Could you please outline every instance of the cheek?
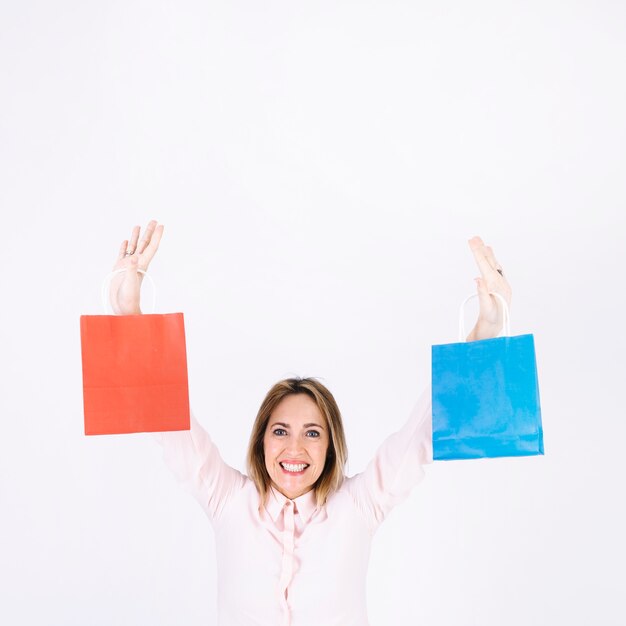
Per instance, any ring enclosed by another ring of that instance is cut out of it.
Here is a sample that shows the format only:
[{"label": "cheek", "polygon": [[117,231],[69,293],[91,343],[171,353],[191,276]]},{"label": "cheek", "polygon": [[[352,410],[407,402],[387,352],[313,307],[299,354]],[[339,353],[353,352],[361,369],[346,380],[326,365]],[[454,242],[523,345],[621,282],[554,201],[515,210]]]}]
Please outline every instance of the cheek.
[{"label": "cheek", "polygon": [[316,465],[318,466],[320,473],[323,471],[326,461],[328,449],[328,444],[324,445],[319,445],[312,453],[313,457],[316,461]]},{"label": "cheek", "polygon": [[270,447],[268,444],[267,439],[264,439],[263,445],[264,459],[267,466],[268,462],[271,458],[271,452]]},{"label": "cheek", "polygon": [[280,451],[279,447],[275,441],[268,437],[264,437],[263,446],[265,462],[266,466],[270,466],[273,462]]}]

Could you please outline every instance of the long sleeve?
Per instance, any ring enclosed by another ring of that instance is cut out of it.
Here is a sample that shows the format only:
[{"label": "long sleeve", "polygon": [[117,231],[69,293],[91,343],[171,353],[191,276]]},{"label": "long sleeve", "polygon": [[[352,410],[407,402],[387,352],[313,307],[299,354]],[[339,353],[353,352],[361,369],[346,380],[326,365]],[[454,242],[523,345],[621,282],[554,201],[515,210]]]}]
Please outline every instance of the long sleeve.
[{"label": "long sleeve", "polygon": [[365,517],[372,534],[393,507],[406,498],[414,486],[420,482],[424,475],[423,465],[432,463],[432,411],[431,388],[429,384],[420,396],[412,411],[408,420],[402,428],[388,437],[380,446],[371,461],[363,472],[347,479],[346,487],[352,496],[357,506]]},{"label": "long sleeve", "polygon": [[212,522],[216,520],[231,497],[245,485],[246,477],[223,461],[216,446],[208,434],[191,414],[189,431],[173,431],[153,433],[153,438],[163,447],[163,459],[183,486],[198,500]]}]

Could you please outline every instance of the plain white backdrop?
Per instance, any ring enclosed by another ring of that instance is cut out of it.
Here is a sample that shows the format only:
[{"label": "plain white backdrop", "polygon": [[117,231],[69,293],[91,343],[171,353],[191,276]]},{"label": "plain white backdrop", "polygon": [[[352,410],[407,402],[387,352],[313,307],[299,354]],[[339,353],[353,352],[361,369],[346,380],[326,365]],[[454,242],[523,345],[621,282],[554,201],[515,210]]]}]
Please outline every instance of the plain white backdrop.
[{"label": "plain white backdrop", "polygon": [[99,288],[131,226],[156,218],[167,227],[151,271],[158,287],[158,312],[185,312],[192,408],[232,465],[242,469],[249,430],[265,392],[276,381],[289,375],[318,376],[333,391],[344,416],[350,452],[349,474],[362,470],[382,439],[401,426],[429,376],[431,344],[456,341],[457,308],[478,274],[466,240],[478,233],[492,246],[513,287],[512,332],[535,334],[545,434],[546,456],[434,464],[408,501],[394,510],[375,538],[368,582],[370,623],[435,626],[624,625],[624,501],[625,383],[624,280],[626,225],[626,5],[617,1],[434,1],[336,2],[149,0],[0,1],[1,413],[0,460],[0,623],[9,625],[108,626],[204,626],[215,623],[216,586],[212,529],[197,504],[175,484],[149,435],[86,438],[83,434],[79,315],[100,313]]}]

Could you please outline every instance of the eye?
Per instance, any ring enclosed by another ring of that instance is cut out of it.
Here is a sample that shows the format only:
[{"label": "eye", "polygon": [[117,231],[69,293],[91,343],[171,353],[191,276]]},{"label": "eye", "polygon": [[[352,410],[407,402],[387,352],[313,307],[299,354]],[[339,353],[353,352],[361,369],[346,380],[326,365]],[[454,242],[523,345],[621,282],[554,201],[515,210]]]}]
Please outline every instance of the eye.
[{"label": "eye", "polygon": [[273,434],[278,435],[276,436],[281,436],[284,434],[286,434],[286,432],[284,429],[280,428],[277,428],[273,430]]},{"label": "eye", "polygon": [[314,430],[310,430],[306,432],[307,436],[312,436],[310,437],[316,438],[320,436],[320,432]]}]

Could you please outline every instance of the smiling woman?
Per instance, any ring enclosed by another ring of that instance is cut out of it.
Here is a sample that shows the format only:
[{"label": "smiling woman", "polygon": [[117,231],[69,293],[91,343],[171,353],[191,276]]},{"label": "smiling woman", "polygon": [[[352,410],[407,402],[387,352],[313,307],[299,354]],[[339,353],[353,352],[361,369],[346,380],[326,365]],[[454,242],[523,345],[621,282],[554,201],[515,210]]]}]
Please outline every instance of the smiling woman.
[{"label": "smiling woman", "polygon": [[264,455],[265,467],[273,486],[289,498],[294,499],[313,489],[325,466],[328,442],[324,427],[317,423],[324,421],[313,401],[304,395],[293,395],[280,402],[265,429],[264,444]]},{"label": "smiling woman", "polygon": [[[217,554],[219,625],[226,626],[367,626],[366,579],[372,537],[391,509],[407,497],[424,475],[423,466],[432,461],[432,425],[430,387],[425,388],[404,426],[383,442],[364,471],[348,478],[344,473],[348,453],[340,411],[329,389],[313,378],[291,378],[276,383],[265,397],[254,423],[248,447],[246,476],[224,462],[209,435],[192,415],[189,431],[166,432],[155,435],[163,447],[165,461],[198,500],[214,528]],[[139,227],[121,244],[115,269],[127,269],[112,280],[111,303],[116,314],[139,314],[141,275],[136,270],[146,270],[159,245],[164,228],[151,221],[141,241]],[[467,340],[495,337],[502,327],[502,311],[489,291],[500,293],[510,305],[510,288],[491,250],[476,236],[469,243],[481,272],[477,284],[480,306],[479,319]]]},{"label": "smiling woman", "polygon": [[268,393],[260,408],[252,430],[247,458],[248,473],[256,485],[263,503],[266,499],[271,486],[290,498],[295,498],[315,488],[317,505],[323,506],[329,494],[341,486],[347,455],[347,449],[340,411],[330,391],[315,379],[303,379],[293,378],[276,383]]},{"label": "smiling woman", "polygon": [[366,595],[367,571],[372,537],[391,509],[406,498],[423,476],[423,465],[432,461],[430,391],[427,386],[403,428],[385,440],[365,470],[351,478],[343,474],[347,455],[340,413],[331,392],[313,378],[291,378],[276,383],[265,397],[255,421],[249,443],[247,476],[226,464],[208,434],[192,415],[190,431],[159,433],[166,463],[197,499],[214,527],[219,585],[219,625],[232,626],[367,626]]}]

